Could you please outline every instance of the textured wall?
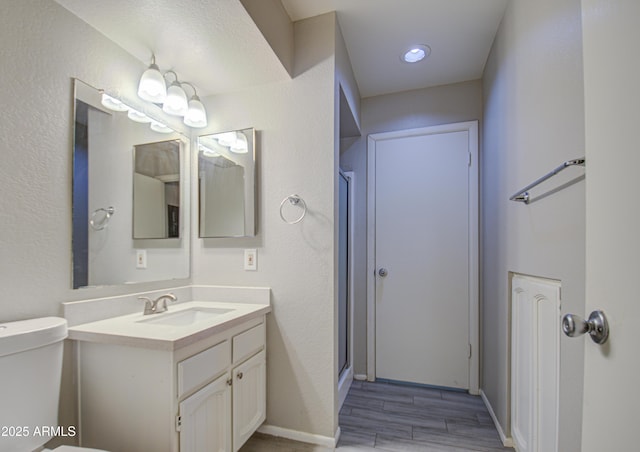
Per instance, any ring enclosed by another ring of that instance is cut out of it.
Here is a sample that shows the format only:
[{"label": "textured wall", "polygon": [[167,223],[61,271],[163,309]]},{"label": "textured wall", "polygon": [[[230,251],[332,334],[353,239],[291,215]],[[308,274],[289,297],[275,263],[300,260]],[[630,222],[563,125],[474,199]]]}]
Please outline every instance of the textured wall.
[{"label": "textured wall", "polygon": [[[3,286],[2,321],[61,314],[60,302],[130,292],[131,286],[71,290],[71,211],[73,92],[72,78],[76,77],[92,85],[130,96],[135,92],[137,80],[144,65],[56,3],[48,0],[5,1],[0,21],[0,56],[4,62],[0,100],[4,108],[0,129],[0,282]],[[178,282],[137,284],[135,291],[184,284],[187,280]]]},{"label": "textured wall", "polygon": [[[504,431],[509,433],[509,271],[562,280],[562,312],[583,313],[585,290],[585,181],[578,178],[585,170],[573,167],[531,193],[537,197],[565,183],[576,182],[529,205],[507,201],[510,195],[563,162],[584,155],[584,118],[580,0],[553,0],[535,1],[515,0],[510,2],[485,69],[484,80],[484,129],[482,175],[482,239],[483,365],[482,386]],[[561,341],[560,413],[560,450],[568,452],[579,450],[584,341],[571,340],[563,335]]]},{"label": "textured wall", "polygon": [[356,174],[356,179],[355,250],[354,351],[354,370],[356,374],[366,374],[366,363],[367,305],[366,267],[367,249],[366,237],[367,219],[367,161],[366,138],[368,134],[474,120],[482,120],[482,87],[480,81],[467,82],[366,98],[361,101],[361,112],[362,138],[355,140],[343,140],[345,149],[340,158],[340,163],[343,170],[353,170]]},{"label": "textured wall", "polygon": [[[271,287],[273,312],[268,318],[268,401],[267,424],[333,438],[337,421],[335,406],[334,295],[335,290],[334,249],[334,211],[335,162],[334,129],[335,15],[329,14],[295,23],[295,77],[290,81],[262,86],[239,92],[207,97],[204,101],[211,113],[210,126],[204,133],[255,126],[259,174],[259,233],[255,238],[237,239],[204,239],[193,242],[194,283]],[[307,202],[308,212],[303,221],[295,225],[288,225],[281,220],[279,213],[280,202],[291,193],[298,193]],[[257,272],[243,271],[243,248],[257,248]]]}]

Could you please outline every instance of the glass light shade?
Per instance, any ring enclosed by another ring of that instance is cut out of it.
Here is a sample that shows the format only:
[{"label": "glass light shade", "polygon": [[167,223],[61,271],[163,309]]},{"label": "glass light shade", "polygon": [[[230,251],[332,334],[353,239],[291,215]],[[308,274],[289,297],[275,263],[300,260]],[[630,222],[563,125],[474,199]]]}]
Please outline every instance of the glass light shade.
[{"label": "glass light shade", "polygon": [[153,120],[143,113],[140,112],[132,108],[128,110],[128,117],[135,122],[144,123],[151,123],[152,121]]},{"label": "glass light shade", "polygon": [[167,90],[165,80],[162,74],[161,74],[157,65],[153,64],[142,74],[139,84],[138,91],[138,97],[144,100],[155,103],[163,103],[167,96]]},{"label": "glass light shade", "polygon": [[118,99],[115,98],[105,93],[102,94],[101,104],[105,107],[113,111],[121,112],[126,111],[130,108]]},{"label": "glass light shade", "polygon": [[174,130],[167,126],[159,122],[155,121],[151,121],[150,129],[154,131],[160,133],[166,134],[174,132]]},{"label": "glass light shade", "polygon": [[214,138],[218,140],[219,144],[223,146],[230,147],[236,142],[237,138],[236,132],[223,132],[225,133],[221,133],[214,135]]},{"label": "glass light shade", "polygon": [[218,157],[221,155],[219,153],[213,150],[208,147],[203,145],[199,145],[199,149],[203,154],[205,157],[209,157],[213,158]]},{"label": "glass light shade", "polygon": [[188,110],[184,117],[184,122],[187,126],[197,128],[203,128],[207,126],[207,120],[206,111],[203,104],[195,94],[191,99],[188,104]]},{"label": "glass light shade", "polygon": [[178,82],[173,82],[167,91],[167,95],[163,105],[163,111],[168,114],[176,116],[184,116],[188,110],[188,103],[185,91],[182,88]]},{"label": "glass light shade", "polygon": [[237,139],[235,143],[230,147],[230,150],[235,153],[242,154],[247,153],[248,151],[248,144],[246,136],[243,133],[239,132],[237,134]]}]

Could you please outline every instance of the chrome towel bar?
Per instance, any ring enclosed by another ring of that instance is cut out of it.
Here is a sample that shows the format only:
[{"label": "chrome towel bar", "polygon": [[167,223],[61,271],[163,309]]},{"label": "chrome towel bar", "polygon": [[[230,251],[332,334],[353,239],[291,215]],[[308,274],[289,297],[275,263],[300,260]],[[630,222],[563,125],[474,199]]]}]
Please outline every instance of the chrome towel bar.
[{"label": "chrome towel bar", "polygon": [[581,158],[574,159],[565,162],[525,187],[513,195],[509,199],[513,201],[523,202],[528,205],[530,198],[528,191],[538,185],[552,177],[568,167],[577,165],[585,167],[586,161],[585,157]]}]

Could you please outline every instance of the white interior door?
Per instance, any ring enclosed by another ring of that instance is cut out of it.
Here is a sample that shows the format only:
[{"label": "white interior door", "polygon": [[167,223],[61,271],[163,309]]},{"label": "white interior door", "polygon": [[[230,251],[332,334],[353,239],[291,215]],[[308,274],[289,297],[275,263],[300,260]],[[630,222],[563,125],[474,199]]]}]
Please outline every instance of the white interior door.
[{"label": "white interior door", "polygon": [[380,378],[456,388],[477,390],[477,368],[470,372],[470,350],[477,333],[477,122],[371,136],[374,141],[368,157],[376,163],[372,169],[375,186],[374,220],[375,228],[374,254],[375,334],[375,377]]},{"label": "white interior door", "polygon": [[640,400],[638,377],[640,370],[638,325],[640,321],[640,300],[638,296],[638,276],[640,272],[640,209],[636,201],[628,199],[637,191],[640,156],[638,149],[638,132],[640,93],[637,74],[640,70],[640,59],[629,57],[640,38],[640,2],[633,0],[608,1],[600,0],[582,0],[585,79],[586,141],[587,176],[586,193],[586,311],[578,314],[587,317],[594,310],[603,310],[608,319],[610,330],[609,340],[603,345],[594,344],[588,335],[570,340],[586,340],[582,438],[581,450],[585,452],[640,450],[636,422]]}]

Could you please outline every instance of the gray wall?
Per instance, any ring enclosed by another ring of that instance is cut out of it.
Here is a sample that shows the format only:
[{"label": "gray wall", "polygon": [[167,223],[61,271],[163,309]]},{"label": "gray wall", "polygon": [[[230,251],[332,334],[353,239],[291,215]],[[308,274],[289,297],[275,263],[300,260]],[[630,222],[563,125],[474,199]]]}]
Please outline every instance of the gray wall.
[{"label": "gray wall", "polygon": [[482,119],[482,83],[479,80],[366,98],[361,100],[361,127],[362,137],[355,140],[343,139],[343,151],[340,157],[340,165],[344,171],[354,171],[356,175],[356,200],[354,257],[355,261],[354,342],[354,373],[362,375],[366,374],[367,351],[366,347],[367,321],[366,299],[367,295],[366,274],[367,245],[366,241],[367,225],[367,159],[366,138],[368,134],[466,121]]},{"label": "gray wall", "polygon": [[[273,312],[268,318],[268,382],[267,425],[333,438],[337,427],[337,408],[336,391],[337,373],[335,309],[336,277],[335,227],[338,147],[335,138],[337,82],[343,78],[335,73],[350,70],[337,67],[336,57],[337,35],[335,14],[331,13],[294,23],[295,54],[294,77],[291,81],[261,86],[238,92],[208,97],[204,101],[212,115],[211,124],[203,133],[253,126],[257,130],[259,187],[259,233],[255,238],[237,239],[207,239],[195,241],[193,249],[194,271],[193,276],[195,284],[212,284],[271,287]],[[303,221],[294,225],[284,223],[278,214],[281,201],[294,192],[306,201],[308,211]],[[257,272],[243,271],[243,248],[257,248]]]},{"label": "gray wall", "polygon": [[[0,129],[0,281],[3,293],[0,303],[3,321],[62,314],[60,302],[133,292],[132,287],[124,285],[71,290],[71,202],[73,119],[73,76],[93,85],[134,99],[138,77],[146,66],[52,0],[10,0],[3,3],[3,12],[0,18],[0,37],[3,66],[0,82],[0,101],[4,109]],[[135,285],[135,291],[141,291],[185,284],[189,282],[187,278],[176,281]]]},{"label": "gray wall", "polygon": [[[482,171],[482,344],[483,360],[482,387],[505,433],[509,435],[509,321],[509,271],[562,280],[562,313],[583,313],[585,292],[585,184],[582,180],[528,206],[508,201],[510,195],[563,162],[584,155],[584,115],[580,0],[542,0],[538,1],[512,0],[509,4],[485,69],[484,80],[484,129]],[[580,451],[579,443],[581,424],[584,341],[570,339],[561,335],[560,413],[560,451]],[[532,193],[535,197],[584,173],[583,169],[572,168]]]}]

